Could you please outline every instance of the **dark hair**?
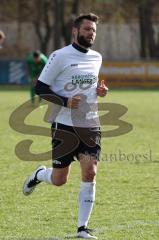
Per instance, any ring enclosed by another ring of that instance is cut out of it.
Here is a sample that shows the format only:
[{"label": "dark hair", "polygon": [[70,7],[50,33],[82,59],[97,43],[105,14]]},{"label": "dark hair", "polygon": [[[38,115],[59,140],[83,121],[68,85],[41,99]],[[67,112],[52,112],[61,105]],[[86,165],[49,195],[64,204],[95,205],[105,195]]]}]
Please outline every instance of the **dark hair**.
[{"label": "dark hair", "polygon": [[74,20],[73,27],[78,28],[79,28],[84,19],[92,21],[96,23],[97,25],[98,23],[99,17],[96,15],[92,13],[88,13],[90,14],[82,14],[80,15]]},{"label": "dark hair", "polygon": [[33,56],[34,58],[38,58],[39,57],[41,53],[40,50],[37,50],[33,52]]}]

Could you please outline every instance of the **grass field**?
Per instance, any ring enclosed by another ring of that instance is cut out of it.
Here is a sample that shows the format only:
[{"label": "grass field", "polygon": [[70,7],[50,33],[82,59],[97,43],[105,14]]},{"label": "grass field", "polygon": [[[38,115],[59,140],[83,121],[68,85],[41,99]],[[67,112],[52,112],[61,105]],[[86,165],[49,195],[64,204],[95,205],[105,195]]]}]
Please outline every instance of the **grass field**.
[{"label": "grass field", "polygon": [[[130,123],[133,125],[133,130],[126,134],[115,137],[107,138],[103,138],[102,143],[102,155],[97,177],[97,191],[95,207],[90,222],[90,227],[95,229],[99,239],[106,240],[159,240],[159,128],[159,95],[158,91],[123,90],[121,91],[110,91],[106,101],[110,103],[122,104],[128,108],[128,112],[120,118]],[[31,196],[27,197],[23,196],[22,191],[22,186],[25,179],[37,165],[42,164],[50,166],[51,162],[23,161],[18,158],[15,153],[15,147],[17,143],[25,139],[30,139],[34,141],[31,150],[35,154],[49,151],[50,147],[50,138],[42,136],[35,136],[19,133],[10,128],[9,123],[9,118],[12,112],[21,104],[28,100],[28,94],[27,90],[19,91],[21,90],[7,91],[7,88],[0,90],[0,164],[0,177],[1,181],[0,188],[0,240],[45,240],[76,239],[75,237],[77,218],[77,199],[80,183],[79,162],[73,163],[71,174],[69,181],[65,186],[59,188],[41,184]],[[42,124],[49,129],[49,124],[42,122],[43,115],[46,110],[46,106],[38,109],[27,117],[26,123],[40,126]],[[109,131],[115,127],[110,126],[106,126],[102,128]]]}]

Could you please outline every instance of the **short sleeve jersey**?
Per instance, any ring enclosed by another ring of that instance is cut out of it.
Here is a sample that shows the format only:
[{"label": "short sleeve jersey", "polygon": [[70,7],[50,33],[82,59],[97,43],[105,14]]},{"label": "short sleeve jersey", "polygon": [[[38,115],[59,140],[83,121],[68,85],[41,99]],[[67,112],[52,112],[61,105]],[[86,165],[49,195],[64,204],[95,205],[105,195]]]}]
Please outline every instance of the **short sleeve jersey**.
[{"label": "short sleeve jersey", "polygon": [[33,54],[30,54],[27,59],[27,63],[29,70],[29,74],[31,79],[39,77],[39,76],[42,71],[42,70],[44,67],[48,59],[47,58],[44,54],[40,54],[40,61],[39,63],[35,63],[34,59],[33,58]]},{"label": "short sleeve jersey", "polygon": [[[98,112],[97,105],[97,96],[96,91],[98,80],[99,71],[101,66],[102,61],[102,57],[99,53],[95,51],[90,49],[86,52],[83,52],[77,49],[72,45],[69,45],[65,47],[52,53],[39,78],[40,81],[50,86],[53,91],[59,95],[69,98],[77,95],[81,97],[79,108],[74,110],[64,107],[59,107],[53,103],[53,113],[50,119],[51,122],[55,121],[63,124],[71,126],[84,127],[93,127],[99,126]],[[58,108],[58,114],[56,113]]]}]

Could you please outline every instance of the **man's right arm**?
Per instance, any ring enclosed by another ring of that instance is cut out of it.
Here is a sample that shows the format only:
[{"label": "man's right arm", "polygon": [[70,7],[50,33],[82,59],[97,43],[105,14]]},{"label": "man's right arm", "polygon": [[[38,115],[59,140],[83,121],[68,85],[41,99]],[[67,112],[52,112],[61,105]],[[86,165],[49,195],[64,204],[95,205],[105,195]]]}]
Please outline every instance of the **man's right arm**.
[{"label": "man's right arm", "polygon": [[50,89],[50,86],[38,80],[35,88],[36,94],[40,96],[42,98],[48,101],[59,105],[64,107],[73,108],[77,108],[80,100],[80,97],[78,96],[74,96],[73,98],[69,98],[61,96],[57,94]]}]

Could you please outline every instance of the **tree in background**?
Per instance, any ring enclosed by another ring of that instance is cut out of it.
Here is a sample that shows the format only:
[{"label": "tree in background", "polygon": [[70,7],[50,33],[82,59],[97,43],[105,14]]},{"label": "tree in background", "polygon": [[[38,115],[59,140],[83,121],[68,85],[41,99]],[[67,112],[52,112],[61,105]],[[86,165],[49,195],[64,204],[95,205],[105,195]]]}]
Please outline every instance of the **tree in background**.
[{"label": "tree in background", "polygon": [[123,4],[127,4],[127,11],[124,13],[129,12],[130,19],[131,18],[136,19],[137,17],[137,21],[139,25],[140,39],[140,57],[144,59],[158,59],[159,57],[159,27],[158,23],[159,17],[159,11],[158,13],[159,4],[157,0],[139,0],[141,1],[135,0],[127,0],[123,1]]},{"label": "tree in background", "polygon": [[78,15],[79,4],[79,0],[65,1],[67,0],[54,0],[53,10],[54,22],[54,48],[57,49],[61,47],[61,41],[62,39],[65,43],[67,45],[71,43],[71,33],[72,25],[74,18],[74,17]]},{"label": "tree in background", "polygon": [[[63,45],[71,43],[71,33],[72,23],[75,17],[80,13],[94,12],[99,15],[103,23],[105,22],[108,24],[112,22],[114,24],[133,23],[137,23],[139,27],[140,37],[140,54],[141,58],[153,58],[151,59],[159,58],[159,28],[158,24],[159,20],[159,4],[157,0],[79,0],[15,0],[1,0],[0,17],[0,22],[17,22],[17,28],[17,43],[14,43],[12,51],[21,58],[28,49],[27,47],[23,46],[23,23],[31,23],[35,30],[36,35],[38,39],[37,47],[44,53],[48,53],[48,46],[50,42],[53,42],[53,48],[58,49]],[[7,43],[7,33],[6,35],[6,45]],[[7,51],[6,47],[3,51]]]},{"label": "tree in background", "polygon": [[71,40],[71,32],[73,17],[77,15],[78,13],[79,4],[79,0],[70,0],[72,1],[64,0],[33,0],[32,3],[32,9],[36,9],[35,13],[33,15],[33,21],[34,27],[40,43],[40,48],[43,53],[47,53],[47,50],[48,43],[51,39],[53,42],[54,49],[57,49],[61,47],[63,41],[66,45],[70,44]]},{"label": "tree in background", "polygon": [[[79,4],[79,0],[34,0],[30,1],[30,6],[28,5],[30,7],[30,11],[32,12],[32,21],[34,25],[35,31],[38,37],[40,45],[40,48],[43,53],[47,52],[48,41],[52,40],[53,42],[54,49],[57,49],[61,47],[62,43],[62,40],[66,45],[71,43],[71,31],[73,18],[78,14]],[[37,9],[34,13],[33,10]]]},{"label": "tree in background", "polygon": [[111,0],[113,1],[107,0],[95,0],[99,3],[105,3],[111,12],[111,16],[115,14],[113,12],[114,10],[112,6],[116,7],[116,11],[115,16],[120,15],[120,19],[121,18],[126,22],[132,21],[132,20],[136,21],[139,25],[140,39],[140,54],[141,58],[145,58],[158,59],[159,57],[159,28],[158,24],[159,20],[159,11],[158,13],[159,4],[157,0]]},{"label": "tree in background", "polygon": [[[159,28],[156,24],[155,17],[158,17],[154,15],[157,14],[158,16],[158,13],[155,13],[155,9],[157,4],[158,4],[157,1],[153,0],[141,0],[136,4],[138,4],[139,22],[140,29],[141,49],[140,54],[142,58],[147,58],[155,59],[159,58],[159,34],[156,34],[156,32],[159,32]],[[157,27],[156,31],[155,32],[155,27]]]},{"label": "tree in background", "polygon": [[[71,43],[71,34],[72,22],[75,16],[78,15],[79,4],[79,0],[19,0],[14,0],[16,1],[8,0],[1,0],[0,21],[7,22],[17,22],[18,30],[18,42],[17,49],[19,57],[21,54],[20,50],[21,46],[21,38],[22,24],[25,22],[33,24],[38,41],[37,48],[39,48],[42,52],[46,54],[48,50],[48,44],[51,40],[53,43],[54,49],[57,49],[61,47],[62,43],[67,44]],[[29,35],[29,28],[28,33]]]},{"label": "tree in background", "polygon": [[39,40],[40,45],[40,49],[45,55],[47,52],[48,42],[49,42],[53,32],[53,27],[52,14],[53,2],[49,0],[34,0],[33,2],[32,0],[33,8],[34,9],[36,9],[35,13],[33,15],[33,23],[35,30],[36,33]]}]

